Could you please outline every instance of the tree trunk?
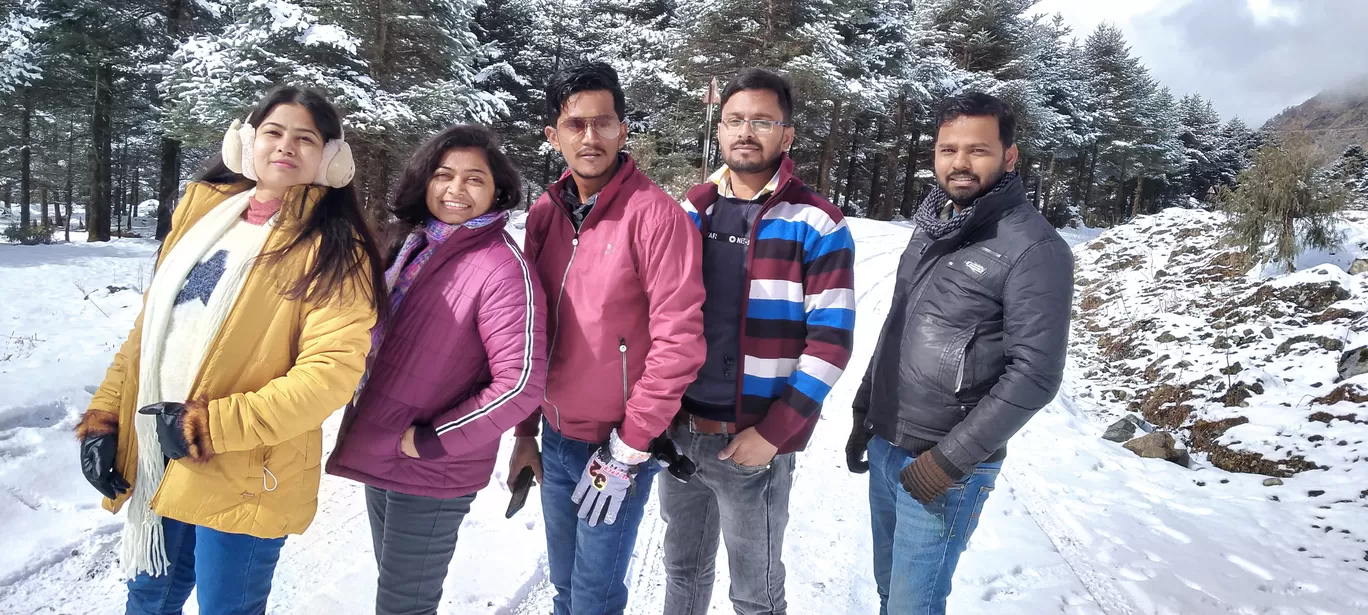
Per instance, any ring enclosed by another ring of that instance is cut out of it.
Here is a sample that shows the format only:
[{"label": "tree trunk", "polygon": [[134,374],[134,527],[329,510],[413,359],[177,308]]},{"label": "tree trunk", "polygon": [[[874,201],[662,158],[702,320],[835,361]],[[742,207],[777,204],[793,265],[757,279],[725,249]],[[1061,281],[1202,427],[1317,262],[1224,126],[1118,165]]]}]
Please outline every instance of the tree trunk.
[{"label": "tree trunk", "polygon": [[40,188],[41,210],[41,228],[46,229],[51,227],[49,214],[50,210],[48,186],[44,183]]},{"label": "tree trunk", "polygon": [[1036,209],[1044,214],[1045,213],[1044,206],[1045,197],[1044,193],[1044,184],[1047,180],[1052,170],[1055,155],[1052,151],[1047,157],[1045,165],[1042,169],[1041,173],[1036,175],[1036,190],[1034,198],[1034,205]]},{"label": "tree trunk", "polygon": [[12,213],[13,182],[8,180],[5,184],[5,208],[6,214]]},{"label": "tree trunk", "polygon": [[132,189],[132,196],[130,200],[129,228],[131,229],[133,225],[133,219],[139,215],[140,195],[140,167],[135,160],[133,166]]},{"label": "tree trunk", "polygon": [[63,222],[65,234],[65,241],[70,242],[70,220],[73,208],[74,184],[74,126],[72,122],[69,122],[68,131],[68,144],[65,191],[66,191],[66,210]]},{"label": "tree trunk", "polygon": [[875,156],[869,169],[871,176],[871,183],[867,201],[865,215],[870,217],[878,215],[882,198],[884,179],[881,172],[883,168],[886,149],[882,145],[886,136],[887,116],[881,114],[878,121],[878,128],[874,144]]},{"label": "tree trunk", "polygon": [[1112,218],[1113,224],[1117,222],[1122,214],[1127,210],[1126,205],[1126,199],[1127,191],[1126,166],[1129,162],[1129,154],[1122,157],[1121,164],[1118,166],[1120,174],[1118,181],[1117,192],[1117,197],[1113,205],[1113,214]]},{"label": "tree trunk", "polygon": [[1098,154],[1098,144],[1094,143],[1091,150],[1088,177],[1085,187],[1083,203],[1080,209],[1080,218],[1086,221],[1086,212],[1090,209],[1092,195],[1096,177],[1096,169]]},{"label": "tree trunk", "polygon": [[908,149],[908,158],[905,170],[905,174],[902,199],[900,206],[900,214],[905,219],[911,219],[917,206],[914,193],[917,180],[918,166],[918,158],[920,150],[920,143],[921,133],[919,129],[913,129],[910,138]]},{"label": "tree trunk", "polygon": [[112,65],[98,57],[95,64],[95,94],[91,117],[91,135],[92,145],[88,153],[88,165],[90,169],[90,195],[87,212],[88,241],[95,242],[111,240],[110,196],[111,184],[111,151],[112,145],[110,108],[112,104]]},{"label": "tree trunk", "polygon": [[1056,155],[1052,152],[1049,156],[1045,171],[1041,200],[1039,210],[1043,212],[1056,228],[1062,227],[1064,222],[1058,212],[1051,209],[1052,194],[1056,182],[1054,172],[1056,160]]},{"label": "tree trunk", "polygon": [[[164,240],[171,230],[172,213],[179,186],[181,167],[180,162],[182,142],[167,135],[163,129],[160,144],[160,165],[157,192],[158,205],[156,214],[157,218],[155,237],[158,241]],[[181,42],[180,35],[183,17],[183,0],[166,0],[167,45],[176,45]],[[157,101],[159,107],[163,102]]]},{"label": "tree trunk", "polygon": [[894,209],[895,192],[893,186],[897,177],[900,145],[905,133],[906,94],[900,96],[895,118],[895,126],[892,143],[886,158],[886,165],[884,172],[887,184],[884,197],[880,207],[881,215],[880,220],[891,220]]},{"label": "tree trunk", "polygon": [[854,215],[850,197],[858,187],[855,169],[858,153],[860,137],[864,126],[858,114],[852,124],[851,141],[846,167],[846,177],[842,191],[842,210],[845,215]]},{"label": "tree trunk", "polygon": [[21,133],[20,154],[21,174],[20,201],[21,205],[20,220],[20,231],[27,231],[31,226],[30,211],[32,183],[31,164],[31,127],[34,104],[31,88],[26,87],[23,91],[23,113],[21,123]]},{"label": "tree trunk", "polygon": [[1137,176],[1136,181],[1137,185],[1134,194],[1134,198],[1132,203],[1131,214],[1132,219],[1136,217],[1140,214],[1140,207],[1142,196],[1144,178],[1141,176]]},{"label": "tree trunk", "polygon": [[127,208],[127,171],[128,167],[126,154],[127,146],[127,138],[121,143],[117,168],[118,170],[113,211],[115,219],[118,238],[123,238],[124,226],[124,213]]},{"label": "tree trunk", "polygon": [[833,162],[836,152],[836,145],[840,135],[843,100],[838,97],[834,102],[828,125],[828,134],[824,144],[819,165],[817,184],[817,192],[823,195],[828,195],[831,187],[830,175]]},{"label": "tree trunk", "polygon": [[1085,183],[1087,168],[1087,157],[1085,152],[1080,152],[1077,154],[1075,179],[1070,194],[1070,203],[1076,205],[1081,205],[1082,201],[1082,189]]}]

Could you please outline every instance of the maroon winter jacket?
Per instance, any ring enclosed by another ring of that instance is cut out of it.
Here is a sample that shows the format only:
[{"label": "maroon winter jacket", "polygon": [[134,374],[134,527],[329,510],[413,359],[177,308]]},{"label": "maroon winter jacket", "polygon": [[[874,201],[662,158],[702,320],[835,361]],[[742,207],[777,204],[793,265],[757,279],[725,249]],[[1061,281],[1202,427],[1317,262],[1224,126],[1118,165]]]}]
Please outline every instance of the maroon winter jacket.
[{"label": "maroon winter jacket", "polygon": [[[580,229],[576,230],[560,196],[571,176],[567,173],[530,208],[524,243],[529,260],[541,275],[550,304],[551,345],[546,392],[540,409],[549,425],[561,435],[579,441],[602,445],[615,427],[624,443],[642,451],[671,424],[680,407],[680,399],[705,360],[702,307],[705,297],[701,269],[701,237],[686,211],[624,157],[615,176],[602,190]],[[539,419],[534,417],[518,427],[519,436],[535,436],[539,431]]]},{"label": "maroon winter jacket", "polygon": [[[386,328],[382,346],[372,350],[367,376],[356,400],[346,410],[336,446],[326,466],[327,472],[380,488],[429,497],[452,498],[476,492],[490,481],[502,435],[536,410],[544,394],[547,349],[544,293],[536,272],[505,229],[507,218],[478,229],[461,228],[443,243],[421,269],[396,312],[380,325]],[[409,458],[400,449],[402,435],[411,424],[419,426],[418,447],[424,458]]]}]

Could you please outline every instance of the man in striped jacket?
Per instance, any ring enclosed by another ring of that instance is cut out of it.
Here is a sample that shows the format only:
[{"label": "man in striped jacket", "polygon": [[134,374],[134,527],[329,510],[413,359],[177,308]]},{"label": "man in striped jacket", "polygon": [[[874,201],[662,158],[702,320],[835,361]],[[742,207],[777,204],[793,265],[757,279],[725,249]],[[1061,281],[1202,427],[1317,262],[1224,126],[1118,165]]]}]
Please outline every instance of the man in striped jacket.
[{"label": "man in striped jacket", "polygon": [[671,433],[676,445],[699,466],[694,478],[688,482],[661,481],[662,515],[668,524],[664,552],[668,577],[665,615],[705,614],[709,609],[719,539],[725,536],[730,567],[731,599],[738,615],[786,613],[782,551],[796,452],[804,448],[818,420],[823,401],[843,371],[851,353],[855,308],[853,292],[853,239],[839,210],[796,178],[786,153],[793,141],[791,89],[784,77],[763,69],[745,69],[724,90],[718,134],[725,165],[706,182],[690,190],[684,205],[703,233],[704,328],[707,350],[704,366],[686,392]]}]

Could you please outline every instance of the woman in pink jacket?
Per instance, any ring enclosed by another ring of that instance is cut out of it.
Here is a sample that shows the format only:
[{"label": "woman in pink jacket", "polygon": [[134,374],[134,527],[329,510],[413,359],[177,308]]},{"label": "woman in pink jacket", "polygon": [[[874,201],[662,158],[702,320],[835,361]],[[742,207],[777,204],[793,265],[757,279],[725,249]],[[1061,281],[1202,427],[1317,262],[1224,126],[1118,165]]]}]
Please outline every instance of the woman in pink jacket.
[{"label": "woman in pink jacket", "polygon": [[460,526],[476,494],[490,480],[502,435],[534,412],[542,399],[546,369],[545,302],[537,275],[505,228],[509,210],[521,201],[520,177],[488,128],[459,124],[432,138],[415,153],[406,168],[391,209],[401,227],[386,261],[386,281],[391,293],[391,314],[375,328],[367,369],[354,402],[347,408],[335,450],[328,462],[327,472],[366,483],[366,498],[379,572],[376,613],[435,613]]}]

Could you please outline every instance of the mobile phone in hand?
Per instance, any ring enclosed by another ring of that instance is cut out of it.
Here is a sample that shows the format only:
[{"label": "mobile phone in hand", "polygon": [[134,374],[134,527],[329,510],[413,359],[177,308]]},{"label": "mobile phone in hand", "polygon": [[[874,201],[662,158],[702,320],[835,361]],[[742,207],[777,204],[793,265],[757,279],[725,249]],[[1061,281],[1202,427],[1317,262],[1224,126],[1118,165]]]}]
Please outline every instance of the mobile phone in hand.
[{"label": "mobile phone in hand", "polygon": [[534,480],[535,475],[531,466],[525,466],[515,481],[511,496],[511,499],[505,514],[506,518],[510,518],[516,514],[525,504],[529,492]]}]

